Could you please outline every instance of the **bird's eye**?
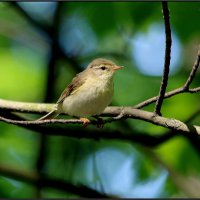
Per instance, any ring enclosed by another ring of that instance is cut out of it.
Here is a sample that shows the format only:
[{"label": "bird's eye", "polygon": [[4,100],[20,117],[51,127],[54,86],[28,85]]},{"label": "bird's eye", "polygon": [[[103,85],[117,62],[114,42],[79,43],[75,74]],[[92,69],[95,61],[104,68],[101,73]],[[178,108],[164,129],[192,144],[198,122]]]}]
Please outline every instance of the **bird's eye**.
[{"label": "bird's eye", "polygon": [[101,66],[101,69],[104,70],[107,68],[105,66]]}]

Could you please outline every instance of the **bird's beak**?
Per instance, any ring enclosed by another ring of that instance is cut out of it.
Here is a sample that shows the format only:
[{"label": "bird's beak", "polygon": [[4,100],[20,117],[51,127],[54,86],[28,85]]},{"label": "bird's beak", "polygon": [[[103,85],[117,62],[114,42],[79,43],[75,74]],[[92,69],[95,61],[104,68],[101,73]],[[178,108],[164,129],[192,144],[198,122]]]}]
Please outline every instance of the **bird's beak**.
[{"label": "bird's beak", "polygon": [[116,66],[116,64],[113,68],[113,72],[114,71],[124,68],[124,66]]}]

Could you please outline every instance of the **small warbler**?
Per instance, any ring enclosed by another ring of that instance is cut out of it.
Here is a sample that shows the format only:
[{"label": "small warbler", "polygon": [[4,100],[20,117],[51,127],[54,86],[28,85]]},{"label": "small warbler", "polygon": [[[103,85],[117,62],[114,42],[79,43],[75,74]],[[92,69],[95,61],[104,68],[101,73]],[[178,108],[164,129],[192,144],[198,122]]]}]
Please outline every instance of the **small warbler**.
[{"label": "small warbler", "polygon": [[54,118],[63,112],[75,117],[79,117],[83,124],[86,125],[91,121],[86,117],[95,116],[101,114],[104,110],[111,102],[113,94],[114,87],[113,82],[113,76],[116,70],[123,68],[123,66],[118,66],[110,60],[99,58],[92,61],[85,70],[75,76],[72,81],[63,92],[58,100],[54,109],[50,112],[44,116],[39,119],[40,120],[50,119]]}]

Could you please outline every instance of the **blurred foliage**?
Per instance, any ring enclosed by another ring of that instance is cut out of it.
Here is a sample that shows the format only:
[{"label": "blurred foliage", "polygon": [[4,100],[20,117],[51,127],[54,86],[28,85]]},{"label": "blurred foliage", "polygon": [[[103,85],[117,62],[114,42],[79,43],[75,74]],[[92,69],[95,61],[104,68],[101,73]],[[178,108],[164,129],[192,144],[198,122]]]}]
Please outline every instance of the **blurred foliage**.
[{"label": "blurred foliage", "polygon": [[[58,29],[59,35],[58,42],[67,57],[75,59],[83,69],[94,58],[102,56],[113,60],[117,63],[126,67],[115,76],[115,94],[111,105],[131,106],[158,94],[161,76],[149,76],[140,71],[140,67],[132,57],[133,49],[132,41],[137,33],[145,33],[152,24],[163,23],[161,2],[59,2],[63,5],[59,11],[61,20]],[[152,159],[143,146],[129,142],[99,140],[95,141],[87,139],[74,139],[58,136],[49,136],[47,153],[43,172],[53,177],[62,178],[75,184],[82,183],[103,192],[124,197],[185,197],[184,191],[180,191],[168,175],[166,169]],[[20,101],[41,102],[45,99],[48,64],[50,56],[52,39],[42,31],[23,15],[13,3],[1,2],[0,7],[0,98]],[[185,83],[195,59],[198,47],[200,30],[199,26],[200,2],[169,2],[172,29],[181,44],[181,55],[175,72],[171,75],[169,80],[168,91],[181,86]],[[0,123],[1,136],[0,143],[0,163],[23,169],[35,170],[35,165],[39,149],[40,140],[37,133],[11,125]],[[199,168],[200,162],[198,153],[186,138],[176,137],[155,148],[155,152],[170,166],[181,174],[195,175],[199,176]],[[183,120],[187,120],[199,107],[199,94],[181,94],[164,101],[162,112],[163,116]],[[56,27],[52,22],[53,15],[56,10],[57,2],[34,3],[24,2],[18,4],[39,24]],[[36,194],[35,188],[24,183],[0,176],[0,198],[34,198]],[[53,92],[55,101],[78,70],[61,56],[56,62],[55,71],[55,87]],[[119,123],[107,124],[103,129],[120,130],[128,130],[133,134],[138,132],[156,135],[163,135],[168,130],[142,121],[128,119],[125,126]],[[79,197],[75,194],[68,194],[51,189],[44,189],[41,196],[45,198]],[[191,86],[199,86],[199,73]],[[44,10],[51,13],[44,19]],[[153,111],[153,105],[149,105],[146,110]],[[199,125],[198,117],[194,122]],[[142,59],[147,59],[148,55],[144,55]],[[156,61],[156,57],[150,58]]]}]

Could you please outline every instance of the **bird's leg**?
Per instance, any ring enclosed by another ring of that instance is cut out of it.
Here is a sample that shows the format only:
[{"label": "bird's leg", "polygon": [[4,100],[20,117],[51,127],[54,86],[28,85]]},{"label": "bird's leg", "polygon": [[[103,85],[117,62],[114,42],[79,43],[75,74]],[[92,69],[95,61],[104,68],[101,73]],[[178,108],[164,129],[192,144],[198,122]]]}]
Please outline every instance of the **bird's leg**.
[{"label": "bird's leg", "polygon": [[104,126],[103,119],[98,116],[93,116],[97,121],[97,127],[102,128],[104,128],[102,127]]},{"label": "bird's leg", "polygon": [[83,127],[86,128],[90,122],[90,120],[86,118],[80,118],[80,119],[83,123]]}]

